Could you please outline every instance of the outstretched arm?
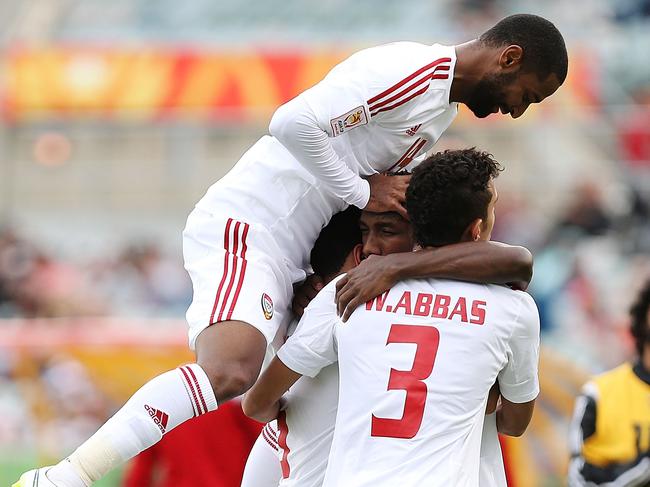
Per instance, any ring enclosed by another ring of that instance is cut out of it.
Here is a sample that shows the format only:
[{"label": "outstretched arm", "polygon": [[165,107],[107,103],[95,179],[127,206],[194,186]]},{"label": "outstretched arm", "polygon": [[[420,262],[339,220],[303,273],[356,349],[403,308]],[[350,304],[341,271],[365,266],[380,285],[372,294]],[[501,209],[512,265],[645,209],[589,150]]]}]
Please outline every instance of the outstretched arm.
[{"label": "outstretched arm", "polygon": [[339,314],[345,322],[355,309],[360,305],[390,289],[396,282],[410,278],[424,278],[428,277],[458,279],[471,282],[505,284],[510,284],[519,289],[525,289],[532,278],[532,254],[525,247],[511,246],[497,242],[465,242],[433,249],[424,249],[414,252],[393,254],[385,256],[371,256],[338,281],[336,299]]}]

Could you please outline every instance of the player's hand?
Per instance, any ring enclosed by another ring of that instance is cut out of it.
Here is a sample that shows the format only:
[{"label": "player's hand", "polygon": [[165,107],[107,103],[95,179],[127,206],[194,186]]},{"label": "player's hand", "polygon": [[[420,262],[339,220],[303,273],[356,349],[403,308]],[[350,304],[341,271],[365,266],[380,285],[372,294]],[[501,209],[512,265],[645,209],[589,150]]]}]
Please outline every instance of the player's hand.
[{"label": "player's hand", "polygon": [[370,185],[370,198],[367,205],[364,209],[371,212],[384,212],[395,211],[408,220],[408,216],[405,207],[406,191],[411,177],[410,175],[398,176],[392,176],[380,174],[374,174],[367,179]]},{"label": "player's hand", "polygon": [[390,289],[397,280],[397,275],[394,271],[391,256],[378,256],[372,255],[366,259],[358,266],[350,271],[336,283],[336,299],[338,314],[345,322],[359,305],[363,304]]},{"label": "player's hand", "polygon": [[303,314],[305,309],[318,293],[324,286],[324,281],[320,276],[313,274],[307,278],[304,282],[294,287],[294,296],[292,302],[292,308],[293,312],[297,317],[301,317]]}]

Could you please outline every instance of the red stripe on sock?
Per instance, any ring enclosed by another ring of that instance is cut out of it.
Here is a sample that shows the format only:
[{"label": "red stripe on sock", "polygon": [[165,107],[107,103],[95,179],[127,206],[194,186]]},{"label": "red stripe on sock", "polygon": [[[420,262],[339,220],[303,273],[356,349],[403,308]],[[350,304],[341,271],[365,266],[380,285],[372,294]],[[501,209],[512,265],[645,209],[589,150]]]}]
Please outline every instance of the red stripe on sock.
[{"label": "red stripe on sock", "polygon": [[198,391],[199,397],[203,406],[205,412],[207,413],[208,411],[207,405],[204,399],[202,391],[198,381],[195,374],[190,366],[186,366],[186,367],[191,375],[195,385]]},{"label": "red stripe on sock", "polygon": [[191,391],[194,402],[197,408],[198,414],[199,415],[203,414],[202,410],[201,410],[199,402],[197,398],[196,391],[195,391],[188,374],[185,370],[185,369],[184,365],[183,367],[179,367],[180,372],[181,371],[185,378],[186,382],[188,385]]}]

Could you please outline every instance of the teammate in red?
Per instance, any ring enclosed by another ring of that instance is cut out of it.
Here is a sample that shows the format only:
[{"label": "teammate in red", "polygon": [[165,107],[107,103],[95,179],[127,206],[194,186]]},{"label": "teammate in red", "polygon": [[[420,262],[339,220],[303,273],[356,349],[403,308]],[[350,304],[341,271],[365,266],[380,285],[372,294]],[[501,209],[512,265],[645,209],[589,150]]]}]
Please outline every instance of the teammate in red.
[{"label": "teammate in red", "polygon": [[261,425],[243,415],[239,401],[231,401],[218,410],[201,416],[194,421],[187,422],[163,437],[162,441],[141,453],[133,459],[125,475],[122,487],[194,487],[201,485],[216,487],[236,487],[240,485],[246,458],[261,429]]},{"label": "teammate in red", "polygon": [[[479,118],[499,112],[518,118],[532,105],[553,94],[566,79],[568,60],[563,37],[551,22],[535,15],[517,15],[505,18],[476,39],[457,46],[427,45],[410,42],[394,43],[360,51],[335,67],[322,81],[278,109],[270,124],[271,136],[262,137],[221,180],[214,184],[191,212],[184,233],[184,263],[193,282],[194,296],[187,314],[190,347],[196,351],[196,362],[158,376],[143,386],[101,429],[65,460],[55,466],[27,472],[18,480],[17,487],[40,486],[86,487],[117,466],[160,440],[163,434],[245,392],[257,379],[267,348],[284,335],[289,320],[293,284],[304,279],[309,270],[309,252],[320,231],[334,214],[350,205],[374,211],[396,211],[405,215],[403,203],[409,176],[389,177],[381,173],[416,167],[454,119],[462,102]],[[423,271],[442,277],[463,277],[498,283],[529,278],[530,256],[520,249],[471,243],[417,256],[416,276]],[[165,412],[169,417],[164,433],[144,406]],[[466,276],[458,271],[461,259],[478,271]],[[355,295],[345,291],[342,301],[353,300]]]}]

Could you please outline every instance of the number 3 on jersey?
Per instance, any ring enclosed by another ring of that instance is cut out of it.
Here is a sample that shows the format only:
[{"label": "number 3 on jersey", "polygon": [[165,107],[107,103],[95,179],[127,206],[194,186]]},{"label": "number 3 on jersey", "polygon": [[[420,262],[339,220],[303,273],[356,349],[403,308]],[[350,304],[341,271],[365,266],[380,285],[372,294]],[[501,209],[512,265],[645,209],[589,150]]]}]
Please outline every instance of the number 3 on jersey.
[{"label": "number 3 on jersey", "polygon": [[406,395],[402,419],[382,418],[372,415],[371,436],[409,439],[414,437],[419,431],[423,417],[427,393],[427,386],[424,382],[431,374],[434,366],[439,344],[439,332],[437,328],[429,326],[398,324],[392,324],[387,341],[387,345],[395,343],[411,343],[416,345],[416,352],[411,370],[407,371],[396,370],[391,368],[387,390],[406,390]]}]

